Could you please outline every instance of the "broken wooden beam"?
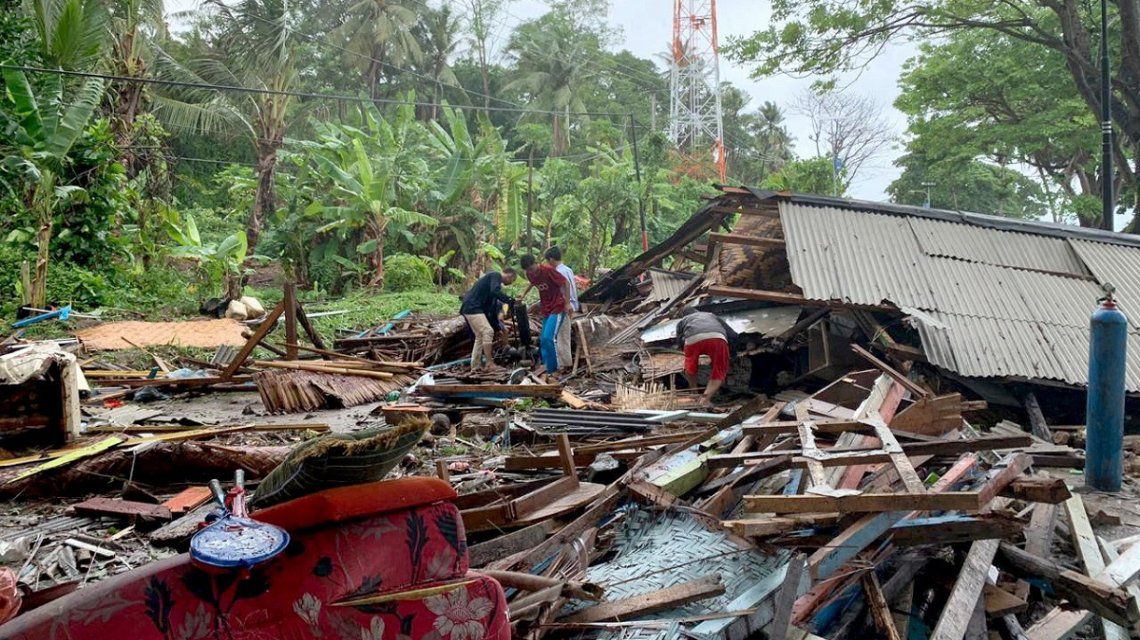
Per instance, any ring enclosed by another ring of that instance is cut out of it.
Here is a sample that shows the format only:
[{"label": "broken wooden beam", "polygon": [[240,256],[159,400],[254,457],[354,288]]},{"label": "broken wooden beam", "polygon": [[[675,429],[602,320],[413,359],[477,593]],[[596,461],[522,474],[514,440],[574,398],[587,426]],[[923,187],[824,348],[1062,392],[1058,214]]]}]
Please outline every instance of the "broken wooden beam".
[{"label": "broken wooden beam", "polygon": [[98,517],[108,516],[113,517],[120,517],[129,519],[140,518],[153,521],[169,521],[172,517],[172,512],[167,506],[119,499],[95,497],[71,506],[77,514]]},{"label": "broken wooden beam", "polygon": [[1027,578],[1038,578],[1048,583],[1058,595],[1070,601],[1076,606],[1087,610],[1129,628],[1140,620],[1140,612],[1135,601],[1127,590],[1090,577],[1033,555],[1008,543],[1000,543],[995,562],[1002,568],[1016,575]]},{"label": "broken wooden beam", "polygon": [[719,575],[709,575],[698,579],[633,597],[597,604],[581,610],[565,618],[563,622],[574,623],[600,622],[632,619],[675,608],[690,603],[722,595],[727,591]]},{"label": "broken wooden beam", "polygon": [[452,396],[493,397],[534,397],[559,398],[563,389],[561,385],[537,384],[459,384],[455,385],[419,385],[417,389],[427,395],[446,397]]},{"label": "broken wooden beam", "polygon": [[850,494],[836,491],[834,495],[811,494],[793,495],[745,495],[744,499],[747,510],[765,513],[857,513],[902,511],[941,511],[952,510],[975,511],[984,506],[980,491],[918,494],[900,493],[856,493]]},{"label": "broken wooden beam", "polygon": [[718,242],[726,244],[776,248],[783,248],[786,242],[781,238],[767,238],[738,234],[713,232],[708,235],[709,244]]},{"label": "broken wooden beam", "polygon": [[981,597],[990,567],[1001,541],[994,539],[977,541],[972,544],[932,634],[929,640],[963,640],[975,610]]},{"label": "broken wooden beam", "polygon": [[750,300],[754,300],[813,307],[826,307],[834,309],[854,309],[876,311],[886,311],[897,312],[896,307],[885,305],[872,305],[846,302],[837,300],[819,300],[806,298],[800,294],[752,289],[717,285],[708,287],[706,293],[711,296],[719,296]]},{"label": "broken wooden beam", "polygon": [[[1031,446],[1032,440],[1029,434],[1019,435],[984,436],[957,440],[937,440],[926,442],[908,442],[899,444],[907,457],[922,456],[948,455]],[[862,464],[891,462],[891,454],[879,448],[867,447],[834,447],[819,450],[819,455],[813,458],[825,466],[845,466],[853,464]],[[710,456],[707,464],[712,468],[733,467],[759,463],[766,459],[786,455],[787,451],[765,451],[743,454],[726,454]],[[803,464],[805,456],[799,456],[794,460],[798,464]]]}]

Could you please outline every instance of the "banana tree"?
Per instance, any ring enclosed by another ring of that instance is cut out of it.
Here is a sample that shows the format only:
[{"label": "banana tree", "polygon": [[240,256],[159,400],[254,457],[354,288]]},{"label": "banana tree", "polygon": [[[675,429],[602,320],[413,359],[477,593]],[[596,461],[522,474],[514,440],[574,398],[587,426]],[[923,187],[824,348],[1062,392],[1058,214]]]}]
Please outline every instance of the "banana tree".
[{"label": "banana tree", "polygon": [[314,159],[317,169],[331,177],[333,186],[325,206],[325,213],[332,221],[317,230],[320,234],[343,227],[363,230],[367,239],[356,249],[358,253],[369,255],[374,271],[372,284],[382,287],[384,278],[384,245],[391,225],[435,227],[437,220],[413,209],[419,194],[426,190],[426,166],[423,160],[423,148],[416,143],[414,111],[408,106],[398,110],[391,124],[372,107],[365,111],[366,132],[354,127],[324,123],[314,123],[320,141],[315,148]]},{"label": "banana tree", "polygon": [[63,83],[59,76],[49,75],[42,81],[42,99],[38,99],[23,72],[5,68],[3,75],[6,90],[0,104],[0,126],[11,133],[9,147],[0,150],[3,155],[3,174],[0,178],[8,189],[20,197],[29,211],[34,213],[37,223],[36,242],[37,256],[28,291],[24,291],[25,303],[42,309],[46,301],[46,286],[55,211],[61,207],[85,196],[84,190],[79,186],[60,183],[60,175],[69,162],[68,154],[88,124],[103,95],[103,83],[97,79],[89,79],[67,97],[70,102],[65,102]]}]

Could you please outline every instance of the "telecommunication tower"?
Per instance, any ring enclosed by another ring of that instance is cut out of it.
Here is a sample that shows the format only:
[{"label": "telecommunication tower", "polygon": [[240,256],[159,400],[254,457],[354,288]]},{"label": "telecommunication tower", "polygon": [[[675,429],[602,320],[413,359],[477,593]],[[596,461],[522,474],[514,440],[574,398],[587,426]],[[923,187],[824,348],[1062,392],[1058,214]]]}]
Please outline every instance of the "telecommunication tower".
[{"label": "telecommunication tower", "polygon": [[674,0],[674,17],[671,76],[670,137],[682,153],[699,162],[713,161],[722,182],[726,181],[726,161],[724,148],[717,31],[716,0]]}]

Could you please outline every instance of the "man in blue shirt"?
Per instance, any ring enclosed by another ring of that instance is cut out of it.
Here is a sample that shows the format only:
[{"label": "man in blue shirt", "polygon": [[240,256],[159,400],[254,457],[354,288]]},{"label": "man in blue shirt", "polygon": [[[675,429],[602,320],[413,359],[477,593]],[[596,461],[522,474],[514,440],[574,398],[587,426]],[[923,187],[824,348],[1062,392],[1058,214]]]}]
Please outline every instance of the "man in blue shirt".
[{"label": "man in blue shirt", "polygon": [[[574,272],[571,268],[562,262],[562,253],[559,247],[553,245],[544,254],[545,259],[552,266],[570,283],[570,305],[575,314],[580,310]],[[556,346],[558,361],[562,368],[569,368],[571,364],[571,346],[572,322],[564,322],[560,327],[556,339]]]},{"label": "man in blue shirt", "polygon": [[473,372],[483,368],[480,358],[485,358],[487,367],[493,366],[493,346],[495,329],[499,326],[499,314],[503,304],[512,304],[515,300],[502,291],[502,286],[512,284],[517,278],[516,270],[507,266],[500,272],[491,271],[482,276],[464,296],[460,311],[475,336],[471,357],[471,368]]}]

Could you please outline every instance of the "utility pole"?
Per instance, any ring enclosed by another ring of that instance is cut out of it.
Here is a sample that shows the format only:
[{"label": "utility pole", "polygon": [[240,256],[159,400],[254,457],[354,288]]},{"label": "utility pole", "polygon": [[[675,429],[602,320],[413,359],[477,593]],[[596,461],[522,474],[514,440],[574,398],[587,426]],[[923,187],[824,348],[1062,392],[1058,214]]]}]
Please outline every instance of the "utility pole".
[{"label": "utility pole", "polygon": [[637,124],[633,114],[629,114],[631,136],[633,157],[638,191],[638,201],[640,225],[643,251],[648,251],[649,246],[648,241],[646,216],[638,148],[637,135]]},{"label": "utility pole", "polygon": [[1107,9],[1107,0],[1101,0],[1101,119],[1102,141],[1102,228],[1110,231],[1114,230],[1114,171],[1112,154],[1113,136],[1111,109],[1111,94],[1108,41],[1109,37]]},{"label": "utility pole", "polygon": [[924,204],[924,208],[929,209],[931,208],[931,191],[932,187],[936,186],[937,183],[926,181],[920,183],[921,186],[925,188],[925,193],[926,195]]}]

